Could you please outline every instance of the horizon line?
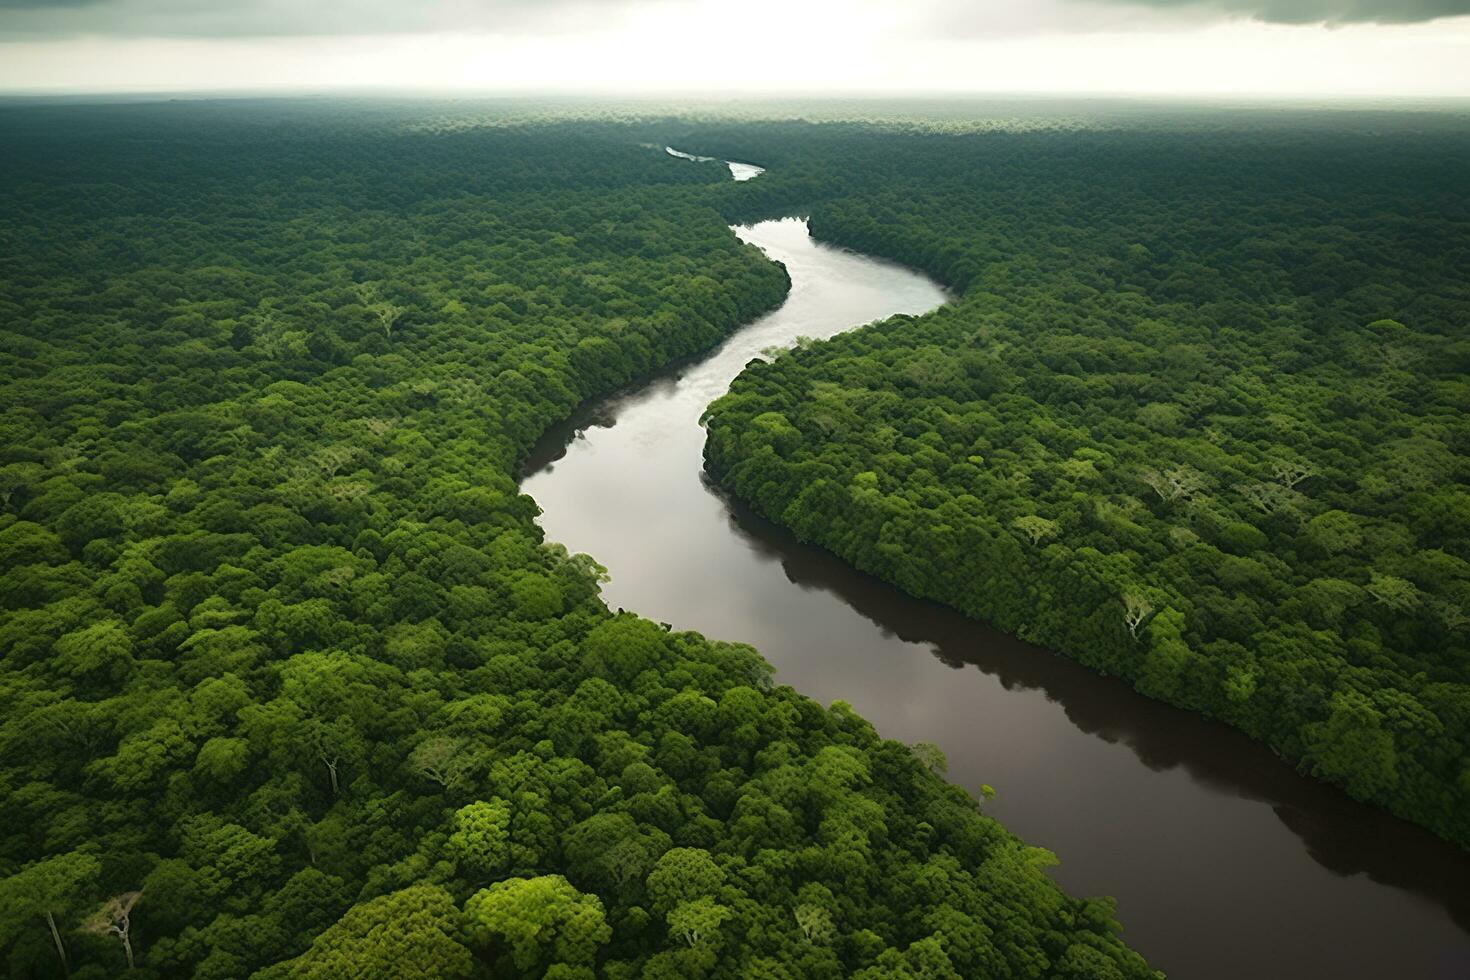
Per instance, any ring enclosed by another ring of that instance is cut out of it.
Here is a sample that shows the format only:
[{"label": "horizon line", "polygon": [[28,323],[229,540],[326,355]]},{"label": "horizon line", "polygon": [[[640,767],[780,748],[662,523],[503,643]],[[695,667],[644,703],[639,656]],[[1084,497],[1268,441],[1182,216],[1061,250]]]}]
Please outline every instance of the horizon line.
[{"label": "horizon line", "polygon": [[1470,95],[1446,94],[1431,95],[1282,92],[1267,91],[1158,93],[1129,91],[950,89],[788,89],[715,90],[697,89],[674,91],[643,88],[612,90],[469,87],[366,86],[344,85],[331,87],[74,89],[54,87],[0,87],[0,99],[19,101],[78,100],[127,101],[165,101],[293,100],[319,98],[399,98],[419,101],[438,98],[525,101],[553,99],[603,103],[618,101],[764,102],[797,99],[816,101],[969,101],[992,100],[1049,101],[1069,100],[1187,104],[1228,102],[1318,104],[1461,104],[1470,108]]}]

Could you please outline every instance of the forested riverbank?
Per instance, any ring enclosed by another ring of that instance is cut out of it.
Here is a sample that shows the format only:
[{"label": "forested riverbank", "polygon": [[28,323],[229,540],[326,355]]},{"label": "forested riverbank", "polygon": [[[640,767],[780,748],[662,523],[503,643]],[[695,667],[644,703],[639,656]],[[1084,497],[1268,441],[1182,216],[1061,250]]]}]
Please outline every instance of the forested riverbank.
[{"label": "forested riverbank", "polygon": [[[752,365],[709,414],[708,466],[722,484],[772,519],[888,581],[1131,681],[1145,694],[1231,722],[1324,779],[1470,846],[1470,472],[1467,468],[1468,291],[1460,272],[1470,247],[1470,187],[1456,162],[1470,145],[1462,117],[1343,116],[1209,129],[911,135],[899,151],[857,132],[837,152],[832,128],[773,138],[767,155],[819,153],[838,192],[809,204],[815,236],[925,268],[962,293],[955,304],[920,320],[900,318]],[[722,152],[722,135],[712,131],[696,152]]]},{"label": "forested riverbank", "polygon": [[411,107],[219,103],[0,108],[0,303],[5,381],[0,387],[0,803],[0,945],[10,977],[113,977],[131,960],[139,976],[953,977],[964,976],[1151,977],[1122,941],[1108,900],[1069,898],[1044,873],[1053,856],[1019,842],[940,775],[936,754],[886,741],[842,703],[826,708],[771,680],[760,654],[605,608],[595,560],[546,544],[512,475],[536,435],[579,403],[708,346],[785,296],[785,273],[729,234],[723,215],[804,201],[822,185],[810,172],[739,198],[723,166],[694,166],[638,146],[669,124],[446,122]]}]

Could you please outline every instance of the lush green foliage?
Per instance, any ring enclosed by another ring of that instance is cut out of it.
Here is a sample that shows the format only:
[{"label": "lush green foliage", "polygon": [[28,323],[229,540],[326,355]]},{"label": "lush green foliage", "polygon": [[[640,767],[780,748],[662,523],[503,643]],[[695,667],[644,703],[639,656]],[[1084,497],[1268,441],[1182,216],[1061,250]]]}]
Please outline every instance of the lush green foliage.
[{"label": "lush green foliage", "polygon": [[0,480],[0,948],[8,977],[100,977],[121,972],[128,935],[142,976],[358,976],[737,977],[1146,977],[1150,971],[1119,939],[1108,902],[1065,897],[1043,872],[1050,855],[1021,845],[907,747],[885,741],[841,703],[826,709],[770,680],[758,654],[606,610],[593,561],[544,543],[512,472],[534,438],[575,404],[710,344],[784,295],[784,274],[729,234],[720,213],[771,205],[735,197],[718,167],[687,165],[641,146],[647,129],[588,124],[411,131],[364,110],[206,106],[23,107],[0,110]]},{"label": "lush green foliage", "polygon": [[1229,721],[1321,776],[1470,847],[1470,343],[1470,287],[1463,278],[1470,247],[1470,142],[1463,120],[1345,116],[1334,129],[1239,131],[913,135],[883,143],[865,134],[771,134],[769,156],[819,154],[842,191],[811,206],[816,236],[921,266],[957,289],[955,303],[923,319],[898,318],[750,367],[709,414],[708,464],[723,483],[769,516],[874,574],[1134,682],[1143,693]]}]

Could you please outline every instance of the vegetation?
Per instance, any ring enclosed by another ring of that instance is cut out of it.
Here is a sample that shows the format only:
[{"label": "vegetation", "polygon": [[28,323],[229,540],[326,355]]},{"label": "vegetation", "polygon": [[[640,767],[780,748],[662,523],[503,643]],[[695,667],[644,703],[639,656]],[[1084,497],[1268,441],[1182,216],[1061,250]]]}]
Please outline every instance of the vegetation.
[{"label": "vegetation", "polygon": [[[512,473],[534,438],[578,402],[703,348],[785,295],[784,273],[727,232],[722,214],[776,207],[776,199],[739,198],[718,167],[687,164],[641,147],[653,124],[420,125],[413,112],[368,107],[203,104],[0,108],[0,813],[0,952],[7,977],[166,977],[842,977],[1150,977],[1148,967],[1120,941],[1110,902],[1066,897],[1045,874],[1051,855],[1023,845],[937,774],[937,754],[885,741],[841,702],[826,709],[771,680],[757,652],[606,610],[594,561],[545,543]],[[767,192],[794,202],[817,185],[797,171]]]},{"label": "vegetation", "polygon": [[[810,202],[814,235],[921,267],[953,287],[955,302],[923,319],[900,317],[752,365],[708,414],[707,464],[723,485],[774,520],[912,594],[932,598],[1134,683],[1143,693],[1233,723],[1320,777],[1470,847],[1470,508],[1470,288],[1462,276],[1470,244],[1470,177],[1458,163],[1470,148],[1464,116],[1342,115],[1334,121],[1303,115],[1244,128],[875,136],[865,128],[791,127],[764,133],[763,160],[789,156],[791,173],[812,173],[801,155],[822,157],[835,191]],[[709,152],[734,137],[712,130],[690,146]],[[781,193],[781,166],[770,183],[745,194]]]}]

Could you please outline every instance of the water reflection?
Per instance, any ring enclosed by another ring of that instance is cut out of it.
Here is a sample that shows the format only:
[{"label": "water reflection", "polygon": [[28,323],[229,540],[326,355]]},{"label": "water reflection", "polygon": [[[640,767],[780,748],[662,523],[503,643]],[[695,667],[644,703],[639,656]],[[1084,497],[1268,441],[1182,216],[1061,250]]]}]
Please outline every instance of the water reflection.
[{"label": "water reflection", "polygon": [[[722,161],[728,167],[734,180],[738,182],[747,181],[764,173],[764,168],[753,164],[735,161]],[[665,152],[670,156],[694,162],[713,162],[717,159],[713,157],[695,155],[665,146]]]},{"label": "water reflection", "polygon": [[807,545],[715,487],[705,477],[706,490],[719,494],[729,511],[729,528],[757,553],[780,564],[788,581],[800,589],[828,592],[870,621],[886,637],[928,646],[935,659],[951,669],[976,668],[995,677],[1006,691],[1038,691],[1063,708],[1067,718],[1081,731],[1128,748],[1151,771],[1182,769],[1199,785],[1245,799],[1268,803],[1283,825],[1300,837],[1314,860],[1340,877],[1364,873],[1376,882],[1416,892],[1444,907],[1465,932],[1470,933],[1470,856],[1450,847],[1433,835],[1314,780],[1304,778],[1265,747],[1232,728],[1146,698],[1117,678],[1101,676],[1040,648],[976,623],[941,605],[905,595],[877,579],[856,571],[825,550]]}]

